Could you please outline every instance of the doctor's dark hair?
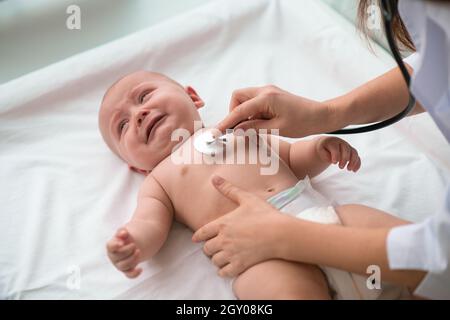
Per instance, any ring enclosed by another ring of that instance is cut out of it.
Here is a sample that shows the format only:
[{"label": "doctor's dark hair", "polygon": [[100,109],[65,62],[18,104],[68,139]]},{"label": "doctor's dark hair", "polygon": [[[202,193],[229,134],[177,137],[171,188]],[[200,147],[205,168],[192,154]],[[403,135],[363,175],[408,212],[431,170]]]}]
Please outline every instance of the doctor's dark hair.
[{"label": "doctor's dark hair", "polygon": [[[415,51],[415,47],[409,34],[397,10],[396,10],[392,21],[392,25],[394,36],[398,44],[400,44],[399,49],[404,50],[404,49],[412,51]],[[357,20],[357,24],[359,29],[366,38],[367,38],[369,34],[369,30],[367,26],[368,14],[368,10],[370,5],[375,4],[381,9],[381,5],[380,0],[360,0],[357,12],[358,19]],[[398,8],[398,0],[391,0],[397,8]]]}]

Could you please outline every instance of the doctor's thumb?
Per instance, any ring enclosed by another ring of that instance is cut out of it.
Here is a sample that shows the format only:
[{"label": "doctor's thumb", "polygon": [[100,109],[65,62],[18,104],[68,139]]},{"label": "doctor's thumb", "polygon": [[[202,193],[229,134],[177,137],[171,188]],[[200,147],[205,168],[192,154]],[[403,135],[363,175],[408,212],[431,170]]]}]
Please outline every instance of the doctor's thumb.
[{"label": "doctor's thumb", "polygon": [[214,175],[212,179],[212,183],[218,191],[228,198],[234,202],[239,204],[240,203],[245,199],[245,195],[247,192],[237,187],[231,183],[219,176],[215,175]]}]

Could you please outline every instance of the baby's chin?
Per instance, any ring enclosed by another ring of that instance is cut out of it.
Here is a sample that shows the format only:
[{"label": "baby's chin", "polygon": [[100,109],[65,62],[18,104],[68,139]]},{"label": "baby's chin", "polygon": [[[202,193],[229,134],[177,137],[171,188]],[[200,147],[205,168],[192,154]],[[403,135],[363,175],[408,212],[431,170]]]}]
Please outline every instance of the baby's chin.
[{"label": "baby's chin", "polygon": [[178,142],[176,141],[170,143],[170,142],[166,144],[164,148],[160,148],[155,158],[154,154],[156,154],[152,151],[151,155],[142,156],[141,158],[135,159],[138,161],[128,162],[128,165],[143,170],[147,171],[151,171],[171,155],[171,154],[177,147]]},{"label": "baby's chin", "polygon": [[204,129],[203,122],[197,120],[196,125],[188,125],[184,124],[181,128],[174,130],[169,125],[158,128],[158,135],[153,138],[158,142],[151,146],[151,150],[157,150],[158,156],[154,158],[155,152],[151,151],[148,155],[144,155],[132,163],[128,161],[128,165],[136,168],[140,168],[141,170],[150,171],[157,167],[162,162],[169,157],[170,157],[173,152],[186,142],[199,130]]}]

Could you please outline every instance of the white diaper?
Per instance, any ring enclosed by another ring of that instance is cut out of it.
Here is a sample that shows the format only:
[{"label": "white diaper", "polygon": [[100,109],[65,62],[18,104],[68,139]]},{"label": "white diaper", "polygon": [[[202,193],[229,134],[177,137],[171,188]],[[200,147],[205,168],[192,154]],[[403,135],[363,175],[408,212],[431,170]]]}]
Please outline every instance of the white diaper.
[{"label": "white diaper", "polygon": [[[272,197],[267,201],[282,212],[295,216],[298,218],[315,222],[326,224],[341,224],[339,217],[331,204],[320,194],[312,188],[309,178],[307,177],[300,181],[293,187],[283,191]],[[320,266],[327,278],[334,299],[395,299],[404,298],[408,295],[407,290],[400,287],[382,283],[381,289],[369,289],[366,283],[369,275],[367,277],[359,275],[333,268]]]}]

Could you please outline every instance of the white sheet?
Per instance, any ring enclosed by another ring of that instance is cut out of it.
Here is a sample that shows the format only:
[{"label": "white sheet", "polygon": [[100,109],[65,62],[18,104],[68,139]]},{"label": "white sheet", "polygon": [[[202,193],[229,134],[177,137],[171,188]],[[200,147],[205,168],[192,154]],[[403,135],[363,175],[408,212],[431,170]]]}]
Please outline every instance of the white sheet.
[{"label": "white sheet", "polygon": [[[208,5],[143,31],[53,65],[6,84],[0,87],[0,238],[0,298],[72,298],[233,299],[229,283],[217,276],[215,268],[202,253],[200,246],[190,243],[191,233],[181,225],[176,225],[161,253],[144,267],[144,273],[136,280],[128,280],[113,268],[105,255],[105,241],[132,215],[138,189],[143,177],[133,173],[109,151],[102,141],[97,128],[97,112],[104,90],[119,76],[141,69],[163,72],[183,83],[193,85],[207,103],[201,114],[206,123],[212,125],[225,116],[232,89],[272,83],[298,94],[314,99],[326,99],[342,93],[385,71],[393,64],[387,54],[381,51],[376,58],[355,35],[354,27],[318,0],[271,0],[217,0]],[[429,118],[425,114],[376,133],[347,137],[361,153],[363,166],[357,175],[331,168],[315,180],[318,188],[327,196],[341,203],[364,203],[416,221],[432,213],[439,203],[439,196],[449,175],[445,168],[450,162],[448,147]]]}]

